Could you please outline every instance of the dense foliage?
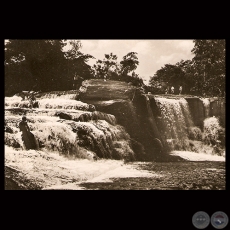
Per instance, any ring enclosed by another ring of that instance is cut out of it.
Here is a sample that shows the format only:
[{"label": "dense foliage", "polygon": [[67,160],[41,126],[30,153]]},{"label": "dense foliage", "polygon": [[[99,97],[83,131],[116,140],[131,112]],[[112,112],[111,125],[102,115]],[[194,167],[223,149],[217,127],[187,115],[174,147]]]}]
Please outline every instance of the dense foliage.
[{"label": "dense foliage", "polygon": [[167,64],[156,72],[154,76],[151,77],[149,82],[151,91],[157,93],[164,93],[167,88],[175,87],[175,93],[178,93],[179,85],[183,86],[183,93],[204,96],[224,96],[225,94],[225,40],[194,40],[194,47],[191,51],[196,56],[191,60],[182,60],[174,65],[170,64]]},{"label": "dense foliage", "polygon": [[18,40],[9,40],[5,45],[5,95],[11,95],[24,90],[29,90],[27,91],[36,90],[46,91],[57,90],[68,90],[73,88],[73,75],[80,74],[85,79],[93,77],[91,67],[87,64],[88,58],[94,58],[90,55],[85,55],[80,52],[81,43],[78,41],[72,40],[70,44],[72,48],[64,53],[63,48],[66,44],[66,40]]},{"label": "dense foliage", "polygon": [[223,96],[225,92],[225,76],[226,72],[225,61],[225,50],[226,52],[225,44],[225,40],[194,40],[195,45],[192,51],[195,55],[193,59],[194,67],[194,74],[193,72],[194,80],[194,85],[193,90],[203,95],[216,95]]}]

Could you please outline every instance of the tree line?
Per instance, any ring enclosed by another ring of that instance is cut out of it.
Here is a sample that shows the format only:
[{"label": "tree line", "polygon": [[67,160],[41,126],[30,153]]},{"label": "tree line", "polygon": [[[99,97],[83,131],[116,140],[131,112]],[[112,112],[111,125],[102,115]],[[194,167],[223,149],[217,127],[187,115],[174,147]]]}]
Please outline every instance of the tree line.
[{"label": "tree line", "polygon": [[165,64],[161,69],[157,70],[155,74],[150,78],[148,90],[154,93],[164,93],[167,88],[173,86],[178,90],[180,85],[183,86],[183,93],[188,94],[200,96],[225,96],[225,76],[226,72],[225,61],[226,50],[225,45],[225,40],[193,40],[194,48],[190,51],[194,54],[194,58],[191,60],[182,60],[174,65],[170,64]]},{"label": "tree line", "polygon": [[[120,63],[117,62],[117,56],[111,53],[103,55],[106,57],[102,60],[97,60],[96,64],[92,67],[88,64],[89,59],[94,58],[91,54],[83,54],[80,50],[82,47],[82,43],[78,40],[69,40],[69,49],[65,52],[63,48],[67,45],[67,40],[24,40],[10,39],[5,45],[5,59],[4,63],[5,69],[5,95],[9,96],[24,90],[32,91],[36,91],[40,90],[44,92],[58,90],[69,90],[73,89],[73,82],[74,76],[79,75],[84,80],[95,78],[104,78],[105,77],[110,79],[131,82],[135,85],[143,85],[143,80],[134,71],[139,63],[136,52],[131,52],[124,56]],[[129,75],[131,71],[133,75]]]},{"label": "tree line", "polygon": [[100,79],[108,78],[107,79],[130,82],[136,86],[143,86],[145,90],[154,93],[164,93],[167,87],[175,86],[176,94],[180,85],[183,86],[183,93],[202,96],[225,96],[225,40],[193,40],[195,46],[191,51],[194,55],[193,60],[182,60],[174,64],[166,64],[157,71],[154,75],[150,77],[149,85],[144,85],[142,77],[134,72],[139,64],[138,57],[136,52],[130,52],[126,55],[118,62],[118,56],[112,53],[105,54],[103,60],[98,59],[92,67],[88,63],[89,59],[95,59],[91,54],[83,54],[80,50],[83,44],[78,40],[70,40],[69,43],[70,48],[65,52],[63,48],[67,45],[67,40],[24,40],[10,39],[5,45],[5,59],[4,63],[5,69],[5,95],[12,95],[23,90],[45,91],[62,90],[69,90],[73,89],[73,82],[74,76],[79,75],[84,80],[95,78]]},{"label": "tree line", "polygon": [[73,40],[70,43],[71,48],[67,51],[63,51],[63,47],[67,44],[67,40],[18,40],[9,40],[5,45],[5,95],[11,95],[24,90],[39,90],[43,91],[60,90],[66,90],[71,89],[73,75],[76,73],[81,73],[82,77],[86,79],[90,78],[92,74],[91,66],[86,63],[93,56],[84,54],[79,51],[81,44],[79,41]]}]

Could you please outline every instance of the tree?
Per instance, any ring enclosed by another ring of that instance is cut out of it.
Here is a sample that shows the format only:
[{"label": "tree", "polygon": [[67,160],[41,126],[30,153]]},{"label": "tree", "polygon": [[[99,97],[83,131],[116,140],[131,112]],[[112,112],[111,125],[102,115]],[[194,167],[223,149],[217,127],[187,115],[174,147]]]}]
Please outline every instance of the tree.
[{"label": "tree", "polygon": [[148,87],[147,85],[147,91],[148,91],[154,94],[160,94],[164,93],[164,92],[167,87],[167,85],[163,85],[162,87],[162,82],[159,80],[157,76],[153,77],[155,76],[151,77],[150,76],[149,85]]},{"label": "tree", "polygon": [[194,47],[192,51],[195,55],[193,59],[194,65],[194,85],[193,90],[198,92],[203,95],[214,96],[223,96],[225,92],[225,76],[226,72],[225,61],[225,54],[226,50],[225,45],[225,40],[194,40]]},{"label": "tree", "polygon": [[94,69],[94,73],[96,78],[104,78],[104,76],[106,76],[111,79],[115,79],[118,77],[119,71],[119,67],[117,61],[117,55],[115,55],[112,53],[108,54],[104,54],[105,58],[102,60],[99,59],[93,67]]},{"label": "tree", "polygon": [[[103,55],[106,57],[102,60],[97,60],[95,65],[93,66],[94,74],[95,78],[104,78],[104,76],[108,77],[109,79],[114,80],[129,82],[136,86],[144,86],[143,79],[137,75],[134,71],[139,63],[138,59],[136,55],[138,53],[134,52],[129,53],[123,57],[123,59],[120,63],[120,65],[117,61],[117,56],[112,53]],[[128,75],[132,70],[132,75]]]},{"label": "tree", "polygon": [[65,90],[72,89],[72,81],[75,73],[80,75],[85,79],[92,78],[92,68],[86,63],[90,58],[94,58],[90,55],[81,53],[79,50],[82,46],[79,40],[70,40],[70,49],[64,52],[63,47],[67,44],[67,40],[10,40],[5,46],[5,86],[7,94],[13,94],[22,90],[40,90],[44,91],[57,90]]},{"label": "tree", "polygon": [[194,58],[191,60],[182,60],[174,65],[167,64],[159,70],[157,70],[154,76],[150,78],[149,84],[156,89],[160,84],[164,89],[164,87],[174,85],[183,85],[183,92],[186,93],[205,96],[223,96],[225,92],[225,40],[194,40],[193,42],[195,43],[194,47],[191,51],[195,54]]},{"label": "tree", "polygon": [[62,82],[59,81],[63,76],[62,68],[64,61],[64,54],[62,51],[62,49],[65,44],[65,40],[10,40],[5,46],[5,77],[7,84],[5,85],[7,89],[11,86],[16,86],[20,82],[19,87],[13,87],[13,91],[9,93],[14,93],[14,89],[21,90],[35,90],[40,89],[45,91],[46,90],[55,88],[59,88],[62,86]]},{"label": "tree", "polygon": [[95,62],[97,63],[93,65],[94,77],[97,78],[103,78],[105,74],[104,70],[104,66],[102,60],[99,59]]},{"label": "tree", "polygon": [[137,67],[139,63],[138,59],[136,55],[138,53],[134,52],[130,52],[126,55],[125,55],[120,63],[121,67],[121,70],[122,74],[126,75],[130,72],[135,70]]},{"label": "tree", "polygon": [[80,52],[78,57],[73,61],[73,70],[75,74],[79,75],[84,79],[88,79],[93,78],[93,71],[91,66],[87,64],[87,63],[90,58],[94,58],[93,56],[88,54],[84,54]]},{"label": "tree", "polygon": [[83,48],[82,47],[82,43],[78,40],[70,40],[69,43],[70,48],[65,52],[65,56],[67,61],[67,72],[66,81],[67,81],[70,88],[72,89],[72,85],[74,77],[74,76],[78,75],[82,77],[84,79],[88,79],[93,77],[93,72],[91,66],[87,64],[87,63],[90,58],[95,58],[91,55],[87,54],[83,54],[79,49]]},{"label": "tree", "polygon": [[78,58],[78,57],[80,53],[79,49],[82,48],[82,44],[81,41],[77,40],[71,40],[69,41],[70,49],[65,52],[65,57],[68,59],[72,60]]},{"label": "tree", "polygon": [[111,79],[116,79],[118,77],[118,73],[119,69],[117,61],[117,55],[115,55],[112,53],[108,54],[105,54],[105,58],[103,59],[105,71],[106,76]]},{"label": "tree", "polygon": [[172,86],[176,87],[175,88],[175,93],[179,93],[179,86],[183,86],[183,93],[191,93],[191,89],[194,85],[193,76],[194,72],[193,67],[193,62],[190,60],[180,60],[182,61],[176,63],[175,65],[169,64],[167,64],[159,70],[157,70],[154,76],[150,77],[149,85],[153,88],[155,92],[159,92],[163,93],[166,89]]}]

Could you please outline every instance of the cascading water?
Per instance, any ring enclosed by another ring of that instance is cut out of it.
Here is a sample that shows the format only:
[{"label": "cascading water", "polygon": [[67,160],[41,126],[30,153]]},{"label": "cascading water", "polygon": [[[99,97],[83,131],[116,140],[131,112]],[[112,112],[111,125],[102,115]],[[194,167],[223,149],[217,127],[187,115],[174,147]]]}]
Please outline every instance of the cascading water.
[{"label": "cascading water", "polygon": [[[156,118],[153,124],[157,124],[157,128],[154,130],[159,130],[161,137],[162,142],[166,141],[168,147],[170,147],[170,150],[175,150],[192,151],[200,153],[205,152],[205,153],[223,155],[224,149],[224,130],[219,123],[219,119],[214,117],[216,128],[220,134],[214,134],[208,130],[214,129],[210,126],[214,123],[209,121],[210,119],[209,115],[210,107],[209,99],[202,99],[204,106],[199,112],[199,121],[201,118],[202,112],[205,111],[202,122],[203,133],[200,127],[196,126],[194,120],[197,116],[192,116],[190,110],[194,105],[194,103],[198,103],[197,98],[194,98],[194,102],[191,96],[187,102],[187,98],[182,98],[176,97],[172,98],[160,96],[152,96],[146,95],[147,100],[148,114],[151,116]],[[215,136],[212,138],[211,136]]]},{"label": "cascading water", "polygon": [[69,91],[55,91],[40,93],[39,93],[35,96],[40,99],[48,98],[51,99],[59,98],[64,99],[72,99],[72,100],[76,99],[77,96],[79,92],[77,91],[79,90],[71,90]]},{"label": "cascading water", "polygon": [[[42,94],[36,98],[39,106],[38,108],[31,108],[29,101],[25,100],[18,96],[9,97],[5,97],[5,119],[6,123],[5,132],[5,143],[10,146],[17,148],[21,146],[19,131],[17,125],[20,121],[22,115],[26,115],[32,132],[37,138],[41,146],[51,151],[56,151],[63,154],[72,155],[83,158],[87,155],[118,159],[125,158],[135,159],[139,151],[138,159],[156,159],[152,156],[160,155],[161,150],[180,150],[202,152],[204,148],[200,142],[204,141],[204,119],[214,115],[220,116],[224,114],[224,103],[220,102],[212,101],[208,98],[202,99],[192,96],[183,98],[181,97],[159,96],[140,94],[136,94],[135,99],[132,94],[129,99],[125,95],[128,85],[123,85],[119,88],[119,92],[123,99],[116,98],[118,95],[114,88],[111,90],[107,84],[107,89],[110,93],[109,97],[94,87],[87,93],[86,98],[90,98],[88,103],[76,100],[73,92],[62,92]],[[219,135],[221,139],[221,143],[224,143],[223,134]],[[90,134],[91,130],[96,130],[95,135]],[[98,91],[98,96],[92,100],[93,96]],[[113,99],[113,89],[115,93],[116,99]],[[83,148],[86,154],[80,153]],[[213,141],[218,144],[219,139]],[[206,122],[205,127],[210,124]],[[126,135],[121,135],[122,131]]]},{"label": "cascading water", "polygon": [[95,111],[95,106],[79,101],[68,99],[63,95],[59,96],[51,94],[47,96],[43,95],[43,98],[37,100],[39,103],[39,108],[30,109],[29,102],[16,96],[5,98],[5,129],[6,133],[5,138],[5,144],[17,148],[23,148],[23,144],[18,126],[23,114],[27,116],[27,120],[31,133],[33,133],[40,147],[45,149],[48,151],[54,151],[67,156],[72,156],[80,158],[102,158],[125,159],[134,160],[135,158],[134,153],[132,149],[129,135],[122,126],[117,125],[115,116],[97,111]]},{"label": "cascading water", "polygon": [[155,97],[155,101],[158,108],[160,112],[161,117],[160,118],[162,126],[158,129],[161,131],[161,135],[165,138],[167,142],[173,149],[184,150],[190,150],[189,144],[188,141],[188,136],[187,127],[188,127],[193,124],[189,111],[187,103],[184,99],[172,99],[160,97]]},{"label": "cascading water", "polygon": [[161,137],[158,129],[156,123],[153,113],[151,108],[150,99],[147,95],[145,95],[146,101],[147,110],[148,114],[148,118],[150,122],[152,130],[153,130],[154,138],[156,138],[160,140],[162,143],[162,139]]},{"label": "cascading water", "polygon": [[204,98],[200,99],[202,100],[204,106],[205,118],[209,117],[210,115],[210,102],[209,98]]},{"label": "cascading water", "polygon": [[185,122],[187,127],[190,128],[188,127],[193,127],[194,125],[194,121],[193,123],[192,117],[190,112],[188,103],[184,98],[180,98],[179,101],[183,115],[184,115]]}]

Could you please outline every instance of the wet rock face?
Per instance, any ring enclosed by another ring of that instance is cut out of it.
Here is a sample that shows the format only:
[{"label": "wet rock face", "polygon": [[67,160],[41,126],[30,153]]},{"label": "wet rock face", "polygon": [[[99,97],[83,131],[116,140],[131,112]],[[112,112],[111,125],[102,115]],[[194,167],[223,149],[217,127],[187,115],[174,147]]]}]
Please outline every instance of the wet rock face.
[{"label": "wet rock face", "polygon": [[18,170],[16,170],[10,167],[5,166],[5,190],[41,190],[41,186],[37,185],[37,184],[32,182],[25,177],[22,176],[22,172],[21,174]]},{"label": "wet rock face", "polygon": [[185,98],[188,103],[193,120],[195,126],[197,126],[202,129],[203,129],[203,122],[205,118],[205,112],[204,108],[203,103],[199,98],[185,97]]},{"label": "wet rock face", "polygon": [[134,87],[126,82],[110,81],[105,82],[100,80],[90,80],[82,84],[85,88],[80,95],[80,99],[82,102],[89,103],[95,105],[96,110],[107,114],[111,114],[115,116],[118,124],[123,126],[130,136],[132,141],[133,150],[137,156],[138,159],[149,159],[153,160],[155,157],[159,157],[161,155],[162,149],[156,148],[156,143],[152,140],[156,138],[163,142],[161,136],[159,132],[153,116],[149,114],[150,108],[148,108],[148,104],[146,101],[146,97],[142,95],[141,89]]},{"label": "wet rock face", "polygon": [[222,99],[211,99],[210,102],[210,116],[214,116],[219,118],[221,126],[225,126],[225,101]]},{"label": "wet rock face", "polygon": [[[191,114],[193,118],[194,124],[202,129],[203,127],[203,122],[205,118],[214,116],[218,118],[222,126],[225,126],[225,100],[222,98],[207,98],[203,99],[197,98],[190,98],[192,97],[187,98],[185,97],[189,105]],[[204,100],[208,100],[208,104],[205,103]]]},{"label": "wet rock face", "polygon": [[[96,109],[106,114],[111,114],[115,116],[116,118],[117,123],[124,127],[126,132],[128,132],[132,140],[133,151],[135,152],[138,157],[136,157],[140,160],[145,154],[144,147],[142,146],[142,142],[145,138],[147,136],[145,130],[142,125],[135,108],[131,101],[125,100],[115,100],[110,103],[107,102],[109,101],[104,101],[96,104]],[[149,136],[147,139],[150,141]]]}]

